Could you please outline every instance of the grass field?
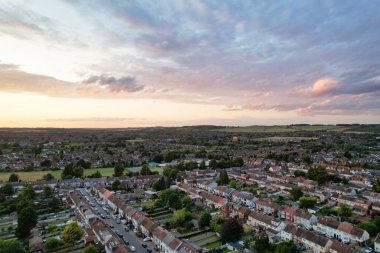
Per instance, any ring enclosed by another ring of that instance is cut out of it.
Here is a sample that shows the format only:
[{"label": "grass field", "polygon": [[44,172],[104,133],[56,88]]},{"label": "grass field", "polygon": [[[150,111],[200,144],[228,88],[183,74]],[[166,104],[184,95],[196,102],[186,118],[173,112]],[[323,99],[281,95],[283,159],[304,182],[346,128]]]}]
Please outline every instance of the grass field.
[{"label": "grass field", "polygon": [[[15,174],[19,174],[20,180],[27,181],[34,181],[42,179],[45,174],[51,173],[56,179],[60,179],[61,177],[61,170],[58,170],[54,171],[42,171],[22,172],[18,172]],[[102,175],[103,176],[110,176],[114,173],[114,169],[113,167],[110,167],[106,168],[98,168],[86,169],[84,172],[85,177],[94,173],[98,170]],[[2,182],[8,181],[11,172],[2,172],[4,173],[0,173],[0,181],[4,181]]]},{"label": "grass field", "polygon": [[256,126],[238,127],[213,128],[212,131],[218,131],[231,132],[240,133],[238,132],[245,133],[249,132],[256,133],[281,133],[301,131],[334,131],[352,133],[359,133],[357,132],[366,133],[380,133],[380,125],[360,125],[358,126],[342,125],[289,125],[261,126],[257,125]]}]

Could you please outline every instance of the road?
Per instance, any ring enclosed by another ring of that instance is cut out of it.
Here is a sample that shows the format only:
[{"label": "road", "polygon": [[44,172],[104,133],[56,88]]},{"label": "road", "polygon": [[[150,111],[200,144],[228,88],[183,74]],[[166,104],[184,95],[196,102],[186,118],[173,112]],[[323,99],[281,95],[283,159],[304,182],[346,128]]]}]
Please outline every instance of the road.
[{"label": "road", "polygon": [[[122,222],[121,224],[117,224],[116,220],[117,219],[112,217],[112,211],[104,211],[103,207],[98,204],[95,197],[86,190],[87,189],[82,188],[78,188],[79,191],[83,194],[89,198],[90,202],[94,204],[96,206],[92,207],[95,214],[97,214],[97,210],[94,210],[96,208],[102,214],[109,217],[108,219],[102,219],[106,224],[115,226],[113,227],[115,228],[111,228],[114,232],[118,231],[128,240],[130,244],[129,246],[134,246],[136,250],[136,252],[147,252],[147,248],[142,247],[142,239],[138,238],[132,230],[129,230],[129,232],[125,231],[126,226]],[[152,243],[148,243],[150,248],[153,250],[152,245]]]}]

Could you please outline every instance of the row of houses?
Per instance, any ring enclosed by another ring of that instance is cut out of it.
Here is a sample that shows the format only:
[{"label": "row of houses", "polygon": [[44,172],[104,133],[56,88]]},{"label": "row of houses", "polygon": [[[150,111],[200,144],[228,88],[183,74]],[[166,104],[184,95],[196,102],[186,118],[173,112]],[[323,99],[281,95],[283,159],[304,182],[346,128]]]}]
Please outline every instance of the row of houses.
[{"label": "row of houses", "polygon": [[140,210],[129,205],[117,194],[104,188],[102,185],[94,185],[92,189],[97,196],[99,197],[113,209],[115,214],[117,214],[121,218],[125,218],[129,222],[133,224],[135,228],[140,229],[144,236],[151,237],[156,246],[165,253],[173,253],[177,252],[184,253],[197,253],[202,251],[202,248],[197,247],[185,241],[181,240],[177,238],[169,231],[165,229],[158,224],[153,220],[145,213]]}]

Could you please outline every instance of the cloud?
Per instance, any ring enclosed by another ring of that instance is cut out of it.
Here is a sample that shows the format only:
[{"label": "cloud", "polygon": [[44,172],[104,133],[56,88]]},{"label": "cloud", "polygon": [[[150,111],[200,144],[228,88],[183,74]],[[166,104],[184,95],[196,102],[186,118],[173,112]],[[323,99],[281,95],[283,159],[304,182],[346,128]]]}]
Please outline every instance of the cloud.
[{"label": "cloud", "polygon": [[[380,109],[376,108],[380,90],[380,46],[378,48],[380,19],[379,4],[375,1],[360,3],[353,1],[336,2],[304,1],[255,2],[247,1],[180,1],[170,2],[135,1],[69,0],[63,1],[71,13],[70,20],[77,20],[78,28],[88,27],[91,37],[83,35],[71,26],[69,31],[63,32],[67,19],[56,14],[60,10],[52,8],[44,12],[33,7],[33,3],[15,2],[12,7],[0,8],[0,20],[3,25],[3,31],[16,37],[23,34],[25,39],[36,34],[43,39],[67,37],[91,44],[85,51],[89,63],[82,65],[78,75],[78,83],[62,81],[62,78],[24,73],[16,68],[8,71],[23,77],[24,84],[20,81],[12,86],[3,84],[2,89],[34,91],[50,95],[59,96],[120,98],[128,96],[157,98],[184,103],[217,104],[225,106],[224,110],[233,113],[273,110],[281,112],[296,112],[304,114],[329,114],[333,111],[344,114],[356,112],[378,114]],[[346,102],[358,95],[365,95],[354,104]],[[16,9],[25,5],[22,15]],[[100,57],[94,57],[99,49],[103,52]],[[58,69],[67,70],[63,62]],[[12,24],[16,26],[17,33],[11,30]],[[12,62],[21,66],[23,62]]]},{"label": "cloud", "polygon": [[337,81],[331,78],[324,78],[316,81],[313,85],[312,89],[312,93],[315,95],[325,95],[333,92],[338,90],[338,89],[342,87],[342,85]]},{"label": "cloud", "polygon": [[127,76],[120,77],[118,78],[113,76],[103,75],[98,76],[94,75],[93,75],[82,81],[82,83],[89,85],[89,84],[104,87],[108,90],[113,93],[117,93],[126,91],[127,92],[136,92],[141,90],[145,87],[141,85],[137,85],[135,77]]}]

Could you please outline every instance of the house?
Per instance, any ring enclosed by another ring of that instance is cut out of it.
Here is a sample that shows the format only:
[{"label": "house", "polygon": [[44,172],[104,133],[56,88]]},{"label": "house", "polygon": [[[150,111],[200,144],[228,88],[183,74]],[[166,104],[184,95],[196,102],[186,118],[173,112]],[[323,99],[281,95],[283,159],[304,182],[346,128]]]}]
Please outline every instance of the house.
[{"label": "house", "polygon": [[301,225],[305,228],[307,229],[311,229],[314,224],[316,224],[317,220],[317,218],[315,215],[311,214],[308,212],[301,209],[297,209],[295,212],[294,217],[294,222],[299,225]]},{"label": "house", "polygon": [[332,243],[330,250],[330,253],[352,253],[354,252],[352,248],[349,246],[338,241],[334,240]]},{"label": "house", "polygon": [[238,203],[245,204],[243,205],[250,207],[248,208],[253,208],[255,205],[255,200],[256,200],[253,194],[252,193],[235,191],[232,194],[232,201],[236,203]]},{"label": "house", "polygon": [[314,253],[328,253],[332,244],[332,241],[327,238],[323,236],[317,235],[316,233],[306,230],[302,228],[297,228],[297,230],[293,237],[296,241],[303,244]]},{"label": "house", "polygon": [[319,217],[316,228],[319,232],[326,235],[327,237],[340,239],[344,243],[357,243],[361,244],[368,240],[369,240],[369,236],[368,232],[351,224],[347,222],[342,222],[336,221],[330,218],[324,217]]},{"label": "house", "polygon": [[263,214],[253,211],[251,211],[251,212],[248,216],[247,224],[251,226],[260,227],[262,227],[266,229],[270,229],[278,232],[284,229],[286,225],[286,224],[278,220],[275,220],[273,217]]},{"label": "house", "polygon": [[374,251],[376,252],[380,252],[380,233],[378,233],[375,239],[374,244]]},{"label": "house", "polygon": [[227,186],[218,186],[214,189],[214,193],[219,196],[225,197],[226,198],[230,198],[232,194],[232,193],[236,190]]},{"label": "house", "polygon": [[214,208],[220,209],[223,206],[227,204],[228,200],[226,199],[215,195],[207,192],[200,192],[199,194],[202,198],[204,204],[209,207]]},{"label": "house", "polygon": [[363,196],[369,200],[369,201],[374,202],[380,202],[380,193],[377,193],[369,191],[364,191],[363,194]]},{"label": "house", "polygon": [[257,211],[264,212],[262,213],[267,214],[277,216],[279,209],[280,211],[280,206],[270,200],[264,199],[259,199],[258,201],[257,199],[256,205],[255,207]]},{"label": "house", "polygon": [[145,216],[140,225],[141,232],[146,236],[151,236],[154,230],[158,225],[153,221],[150,218],[146,217]]}]

